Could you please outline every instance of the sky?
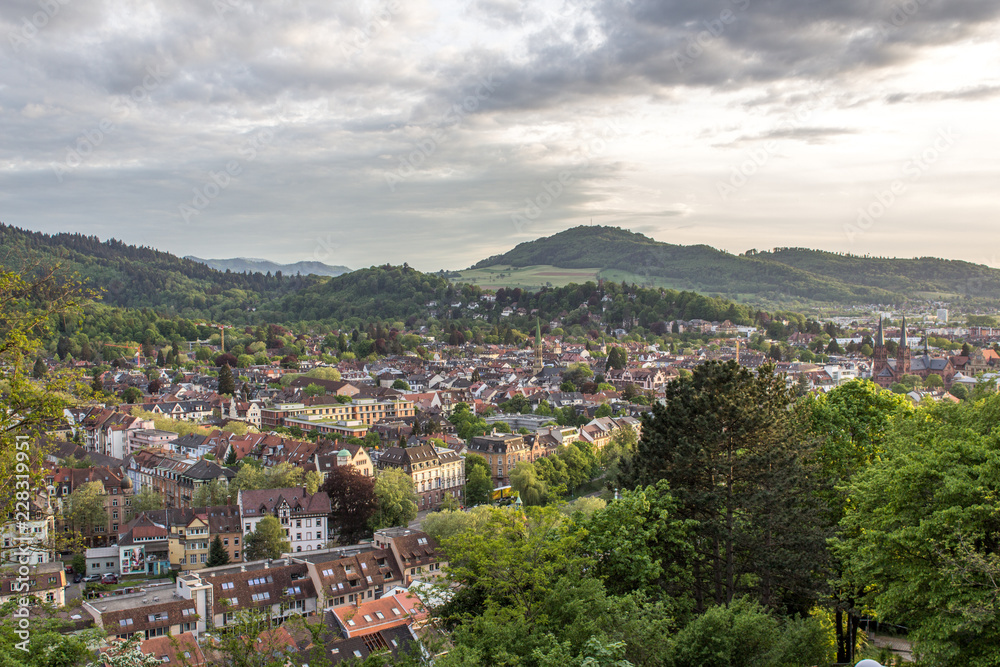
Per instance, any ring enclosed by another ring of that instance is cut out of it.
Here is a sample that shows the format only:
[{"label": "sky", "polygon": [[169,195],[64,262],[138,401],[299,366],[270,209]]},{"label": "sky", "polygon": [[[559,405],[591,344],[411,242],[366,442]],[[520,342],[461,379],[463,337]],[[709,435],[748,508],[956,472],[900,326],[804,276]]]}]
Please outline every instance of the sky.
[{"label": "sky", "polygon": [[0,222],[33,230],[84,233],[201,257],[260,257],[283,262],[310,260],[353,267],[406,262],[422,270],[459,269],[524,242],[582,224],[615,225],[676,244],[706,244],[733,252],[791,246],[883,256],[941,256],[1000,267],[996,246],[1000,174],[1000,2],[989,0],[435,0],[338,2],[303,0],[0,0]]}]

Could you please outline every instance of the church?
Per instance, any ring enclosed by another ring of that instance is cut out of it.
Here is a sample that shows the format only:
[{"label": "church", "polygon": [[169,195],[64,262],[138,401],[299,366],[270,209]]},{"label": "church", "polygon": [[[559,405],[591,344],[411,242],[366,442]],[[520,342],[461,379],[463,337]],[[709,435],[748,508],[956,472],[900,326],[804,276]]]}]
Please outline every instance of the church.
[{"label": "church", "polygon": [[940,376],[946,388],[950,386],[956,370],[950,359],[931,358],[927,349],[926,336],[923,354],[912,358],[907,336],[905,317],[902,318],[900,338],[895,359],[888,358],[882,319],[880,317],[878,330],[874,341],[872,375],[872,380],[885,389],[900,381],[904,375],[917,375],[924,381],[931,373]]}]

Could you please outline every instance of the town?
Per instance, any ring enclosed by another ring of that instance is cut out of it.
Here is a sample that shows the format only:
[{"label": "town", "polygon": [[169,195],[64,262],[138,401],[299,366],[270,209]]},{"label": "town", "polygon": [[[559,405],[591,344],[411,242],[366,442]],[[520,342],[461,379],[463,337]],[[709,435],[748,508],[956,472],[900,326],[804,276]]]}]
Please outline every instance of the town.
[{"label": "town", "polygon": [[[89,403],[69,408],[35,445],[44,454],[43,483],[31,498],[29,518],[3,525],[4,559],[30,568],[31,590],[50,611],[68,621],[69,632],[95,629],[111,640],[140,636],[139,650],[168,664],[207,665],[220,650],[218,631],[241,626],[248,611],[269,622],[260,639],[304,664],[317,639],[288,619],[317,617],[323,626],[322,641],[333,662],[418,645],[428,632],[428,592],[448,563],[435,538],[420,528],[431,513],[495,504],[521,506],[612,493],[607,469],[642,436],[642,415],[664,400],[666,385],[710,361],[731,361],[751,370],[770,364],[796,394],[825,393],[854,379],[867,379],[912,401],[954,401],[995,391],[1000,382],[999,327],[949,322],[946,309],[928,316],[883,314],[864,322],[842,317],[805,325],[771,319],[766,326],[733,325],[730,321],[678,320],[659,323],[660,337],[615,329],[574,337],[565,321],[536,321],[533,333],[496,328],[498,342],[466,341],[456,328],[445,342],[423,330],[295,334],[276,326],[228,332],[224,326],[200,325],[207,338],[164,345],[103,343],[107,367],[70,337],[60,338],[53,356],[38,356],[32,373],[37,379],[66,370],[82,373],[93,393]],[[372,341],[408,337],[414,349],[378,355]],[[7,567],[0,604],[18,598],[16,567]],[[531,318],[513,304],[500,314]],[[480,304],[456,302],[450,308],[476,310]]]}]

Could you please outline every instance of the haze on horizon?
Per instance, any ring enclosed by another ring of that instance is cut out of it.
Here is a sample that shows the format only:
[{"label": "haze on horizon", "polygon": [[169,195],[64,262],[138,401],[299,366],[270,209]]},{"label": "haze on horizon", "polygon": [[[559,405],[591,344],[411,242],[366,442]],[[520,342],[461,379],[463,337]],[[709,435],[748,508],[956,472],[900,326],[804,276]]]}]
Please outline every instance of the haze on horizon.
[{"label": "haze on horizon", "polygon": [[353,5],[294,0],[258,5],[247,0],[96,2],[73,0],[13,0],[0,4],[0,221],[46,232],[82,232],[199,257],[261,257],[280,262],[314,260],[353,267],[404,261],[420,269],[461,268],[527,240],[590,222],[625,227],[669,243],[710,245],[734,252],[788,245],[901,257],[930,255],[1000,266],[990,244],[998,217],[1000,78],[1000,4],[992,0],[570,0],[368,1]]}]

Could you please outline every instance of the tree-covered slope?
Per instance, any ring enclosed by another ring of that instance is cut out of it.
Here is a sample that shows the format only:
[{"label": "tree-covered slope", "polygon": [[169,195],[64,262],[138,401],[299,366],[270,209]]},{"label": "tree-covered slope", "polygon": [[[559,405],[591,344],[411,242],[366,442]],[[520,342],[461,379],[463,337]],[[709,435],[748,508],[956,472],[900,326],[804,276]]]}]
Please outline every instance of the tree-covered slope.
[{"label": "tree-covered slope", "polygon": [[314,284],[319,278],[294,276],[279,277],[260,273],[248,274],[217,271],[205,265],[150,248],[133,246],[114,239],[102,241],[96,237],[77,234],[43,234],[0,224],[0,266],[16,271],[30,270],[34,267],[48,267],[59,264],[64,273],[77,273],[92,286],[103,291],[103,301],[110,305],[131,308],[151,308],[189,316],[242,321],[241,315],[264,303]]},{"label": "tree-covered slope", "polygon": [[508,252],[482,261],[471,267],[477,269],[500,265],[522,267],[542,264],[565,268],[590,268],[622,270],[641,276],[655,276],[700,292],[750,295],[764,301],[806,300],[814,302],[843,304],[898,303],[930,295],[979,301],[993,299],[1000,282],[1000,271],[964,262],[931,258],[909,259],[882,259],[797,249],[782,249],[772,252],[750,251],[743,255],[733,255],[704,245],[684,246],[660,242],[617,227],[575,227],[549,237],[520,244]]}]

